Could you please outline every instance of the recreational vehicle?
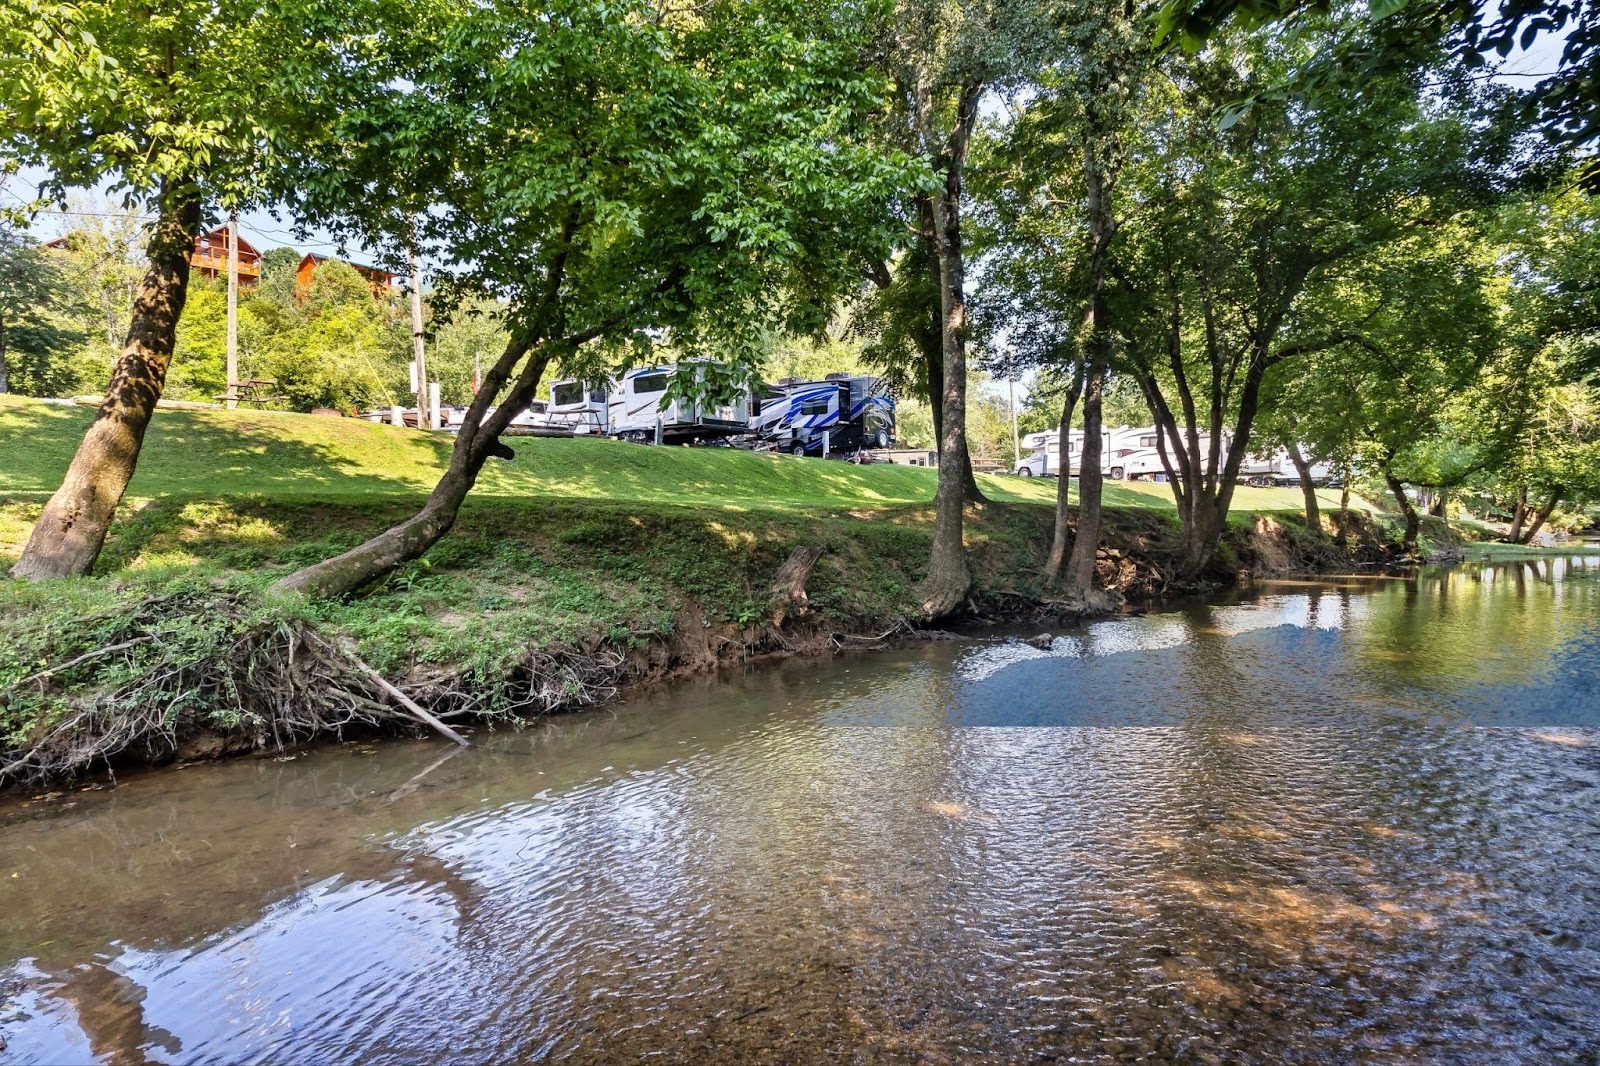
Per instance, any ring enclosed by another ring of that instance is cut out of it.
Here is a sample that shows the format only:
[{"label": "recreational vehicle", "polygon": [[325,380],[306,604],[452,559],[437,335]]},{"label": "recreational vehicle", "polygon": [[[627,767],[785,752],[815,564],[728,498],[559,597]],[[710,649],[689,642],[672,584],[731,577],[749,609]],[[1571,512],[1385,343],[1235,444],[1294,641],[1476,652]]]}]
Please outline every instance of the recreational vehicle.
[{"label": "recreational vehicle", "polygon": [[575,378],[557,380],[551,387],[551,398],[548,411],[548,420],[552,425],[569,427],[576,434],[606,434],[609,430],[608,416],[611,382],[607,381],[598,384],[588,383]]},{"label": "recreational vehicle", "polygon": [[853,453],[868,448],[887,449],[895,440],[895,403],[880,379],[872,376],[837,373],[818,381],[785,379],[767,389],[749,426],[758,440],[795,455],[820,455]]},{"label": "recreational vehicle", "polygon": [[[1157,445],[1157,430],[1153,427],[1126,431],[1125,441],[1134,446],[1125,445],[1111,464],[1110,476],[1117,480],[1165,480],[1167,472]],[[1179,446],[1169,435],[1165,443],[1168,460],[1177,468],[1176,451]],[[1209,451],[1211,433],[1200,433],[1197,439],[1203,461]],[[1221,445],[1225,452],[1231,441],[1231,433],[1224,432]]]},{"label": "recreational vehicle", "polygon": [[[1023,448],[1032,447],[1033,451],[1019,460],[1013,467],[1013,473],[1023,477],[1042,476],[1059,476],[1064,462],[1069,478],[1080,474],[1080,455],[1085,432],[1073,429],[1069,434],[1066,456],[1061,456],[1059,431],[1046,431],[1028,435],[1022,439]],[[1102,432],[1101,467],[1103,474],[1108,472],[1111,434]]]},{"label": "recreational vehicle", "polygon": [[[1251,486],[1299,486],[1301,478],[1289,455],[1287,447],[1280,447],[1268,455],[1252,455],[1246,457],[1239,472],[1240,479]],[[1334,475],[1333,464],[1324,461],[1309,459],[1309,471],[1313,485],[1324,486]],[[1300,444],[1301,455],[1308,456],[1308,449]]]},{"label": "recreational vehicle", "polygon": [[608,399],[607,432],[617,438],[643,443],[654,442],[676,444],[723,440],[749,431],[751,398],[748,390],[739,389],[729,401],[721,403],[682,397],[669,399],[668,390],[677,374],[693,373],[697,381],[705,381],[705,363],[684,363],[636,369],[626,374]]},{"label": "recreational vehicle", "polygon": [[[552,427],[548,417],[548,405],[543,401],[536,400],[531,402],[528,408],[511,420],[504,432],[508,435],[567,435],[558,427]],[[448,432],[459,432],[463,425],[468,411],[467,407],[453,408],[447,408],[442,426]],[[485,421],[495,412],[496,407],[487,408],[483,417]]]}]

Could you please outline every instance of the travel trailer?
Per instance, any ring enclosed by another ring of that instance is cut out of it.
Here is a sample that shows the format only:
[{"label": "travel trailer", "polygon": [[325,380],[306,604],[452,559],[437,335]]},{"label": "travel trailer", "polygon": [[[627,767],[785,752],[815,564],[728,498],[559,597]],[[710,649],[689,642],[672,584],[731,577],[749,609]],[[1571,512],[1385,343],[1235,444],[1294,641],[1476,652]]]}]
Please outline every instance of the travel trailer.
[{"label": "travel trailer", "polygon": [[609,430],[609,398],[613,384],[608,380],[598,384],[588,383],[576,378],[560,379],[552,384],[547,417],[551,425],[569,428],[576,434],[606,434]]},{"label": "travel trailer", "polygon": [[[528,408],[511,420],[504,432],[508,435],[521,435],[562,436],[570,434],[570,430],[557,426],[553,426],[548,417],[548,405],[543,401],[536,400],[531,402]],[[463,425],[468,411],[466,407],[450,407],[445,409],[442,428],[449,432],[459,432]],[[484,420],[494,413],[496,407],[490,407],[485,410]]]},{"label": "travel trailer", "polygon": [[767,388],[750,423],[750,429],[758,441],[795,455],[822,455],[853,453],[869,448],[886,449],[895,442],[895,402],[880,379],[871,376],[835,373],[818,382],[789,378]]},{"label": "travel trailer", "polygon": [[[1239,471],[1239,479],[1252,486],[1299,486],[1300,475],[1289,456],[1287,447],[1280,447],[1270,454],[1246,456]],[[1312,485],[1321,486],[1326,484],[1335,474],[1333,464],[1309,458]],[[1302,456],[1310,457],[1310,450],[1303,444],[1299,446]]]},{"label": "travel trailer", "polygon": [[720,403],[682,398],[668,399],[668,390],[676,375],[690,372],[703,382],[706,363],[684,363],[636,369],[627,373],[608,397],[606,431],[613,437],[643,443],[679,444],[723,440],[749,432],[751,400],[748,390],[740,389],[726,402]]}]

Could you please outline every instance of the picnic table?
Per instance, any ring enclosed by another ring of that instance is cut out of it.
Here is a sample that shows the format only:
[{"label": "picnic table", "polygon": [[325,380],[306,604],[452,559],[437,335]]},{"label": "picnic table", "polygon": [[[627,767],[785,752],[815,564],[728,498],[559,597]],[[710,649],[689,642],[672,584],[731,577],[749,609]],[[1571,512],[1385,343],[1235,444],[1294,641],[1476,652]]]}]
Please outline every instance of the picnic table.
[{"label": "picnic table", "polygon": [[238,403],[263,404],[287,401],[287,396],[271,394],[278,384],[274,379],[251,379],[234,383],[231,394],[225,393],[216,397],[217,400],[225,402],[231,399]]}]

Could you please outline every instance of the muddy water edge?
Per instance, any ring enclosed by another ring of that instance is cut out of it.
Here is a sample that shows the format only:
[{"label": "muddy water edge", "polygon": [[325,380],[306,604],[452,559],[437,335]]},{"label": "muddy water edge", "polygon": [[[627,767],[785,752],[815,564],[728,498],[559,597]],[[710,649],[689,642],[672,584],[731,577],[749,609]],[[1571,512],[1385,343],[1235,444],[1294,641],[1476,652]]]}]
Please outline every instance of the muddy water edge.
[{"label": "muddy water edge", "polygon": [[0,817],[0,1058],[21,1061],[612,1061],[658,1055],[677,1061],[996,1061],[1073,1056],[1088,1061],[1591,1061],[1600,1056],[1600,558],[1469,565],[1411,575],[1264,583],[1247,592],[1058,631],[1045,646],[995,636],[752,668],[636,695],[616,707],[486,736],[467,751],[434,741],[335,746],[284,758],[201,765],[9,806]]}]

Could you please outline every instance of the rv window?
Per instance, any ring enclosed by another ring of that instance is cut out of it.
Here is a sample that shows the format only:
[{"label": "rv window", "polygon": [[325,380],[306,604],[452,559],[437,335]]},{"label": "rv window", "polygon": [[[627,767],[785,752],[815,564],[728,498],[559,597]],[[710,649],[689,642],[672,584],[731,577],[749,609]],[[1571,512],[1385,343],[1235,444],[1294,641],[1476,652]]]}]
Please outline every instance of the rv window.
[{"label": "rv window", "polygon": [[564,406],[581,403],[583,392],[581,382],[566,382],[555,385],[552,392],[553,402],[558,406]]},{"label": "rv window", "polygon": [[826,397],[804,401],[801,407],[801,414],[805,416],[824,415],[830,411],[830,403]]},{"label": "rv window", "polygon": [[590,402],[604,404],[607,399],[607,393],[603,390],[594,390],[589,393]]},{"label": "rv window", "polygon": [[643,395],[664,392],[668,385],[670,374],[662,371],[662,373],[644,374],[637,377],[633,380],[633,391],[638,395]]},{"label": "rv window", "polygon": [[1076,452],[1076,442],[1069,441],[1067,449],[1068,454],[1072,454]]},{"label": "rv window", "polygon": [[1157,444],[1157,437],[1153,434],[1139,437],[1139,443],[1141,448],[1154,448]]}]

